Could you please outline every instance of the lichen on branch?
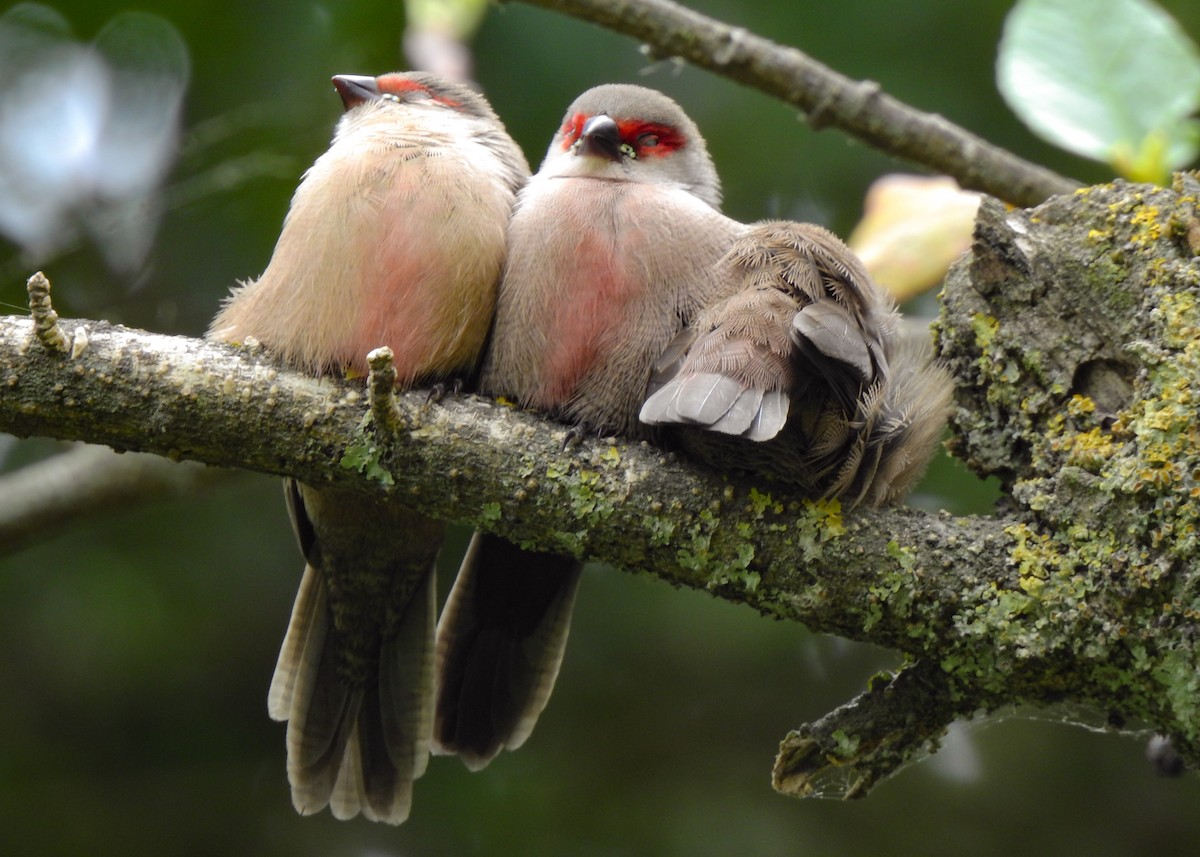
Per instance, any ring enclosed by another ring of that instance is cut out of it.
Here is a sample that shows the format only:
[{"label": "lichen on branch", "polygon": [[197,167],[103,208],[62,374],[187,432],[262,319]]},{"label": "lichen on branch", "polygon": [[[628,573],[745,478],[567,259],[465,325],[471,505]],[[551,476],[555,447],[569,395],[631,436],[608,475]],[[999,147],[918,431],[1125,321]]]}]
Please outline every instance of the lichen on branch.
[{"label": "lichen on branch", "polygon": [[997,633],[995,657],[978,679],[993,690],[1017,679],[1104,708],[1116,721],[1135,715],[1165,726],[1194,763],[1200,739],[1200,654],[1196,649],[1200,618],[1200,431],[1195,412],[1200,390],[1200,261],[1196,256],[1198,182],[1182,174],[1171,189],[1123,183],[1089,188],[1028,211],[1007,212],[993,201],[981,208],[973,251],[946,282],[940,336],[943,355],[959,380],[955,449],[979,474],[999,476],[1013,499],[1013,520],[1006,526],[1017,587],[983,600],[977,620]]}]

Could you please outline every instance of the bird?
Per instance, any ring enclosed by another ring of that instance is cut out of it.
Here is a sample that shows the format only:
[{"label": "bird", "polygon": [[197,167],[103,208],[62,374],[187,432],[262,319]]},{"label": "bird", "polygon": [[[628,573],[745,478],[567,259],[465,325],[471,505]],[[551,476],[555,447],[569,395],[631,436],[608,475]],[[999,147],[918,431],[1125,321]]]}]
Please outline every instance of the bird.
[{"label": "bird", "polygon": [[[484,97],[467,86],[423,72],[395,72],[377,76],[335,75],[331,81],[345,108],[327,149],[305,173],[293,197],[272,255],[262,277],[235,287],[210,325],[209,338],[235,344],[257,342],[290,368],[319,376],[360,378],[367,373],[366,354],[380,345],[392,348],[399,387],[469,377],[476,369],[493,315],[506,244],[505,229],[518,191],[530,174],[526,159]],[[357,816],[398,825],[409,816],[413,781],[425,771],[431,742],[435,616],[435,567],[444,525],[396,503],[338,487],[310,485],[289,478],[284,485],[287,506],[306,564],[268,695],[268,714],[287,723],[287,770],[294,807],[304,815],[328,808],[339,820]]]},{"label": "bird", "polygon": [[[579,431],[648,439],[655,432],[637,419],[654,363],[696,311],[725,295],[715,266],[744,227],[721,214],[719,178],[699,129],[676,102],[658,91],[634,85],[608,84],[587,90],[569,106],[540,167],[520,193],[508,230],[508,259],[498,295],[496,319],[480,377],[480,392],[505,398],[573,425]],[[472,771],[484,767],[503,749],[516,749],[528,738],[551,693],[561,665],[582,567],[574,558],[525,551],[490,533],[475,533],[438,622],[434,752],[457,755]]]},{"label": "bird", "polygon": [[[944,424],[950,382],[925,349],[900,342],[897,310],[847,247],[821,226],[774,221],[744,224],[720,213],[720,181],[700,131],[679,105],[662,93],[638,86],[611,83],[586,91],[569,107],[538,171],[521,191],[508,228],[509,253],[498,295],[496,319],[481,371],[480,390],[566,422],[581,432],[618,435],[679,448],[703,466],[779,479],[813,497],[840,498],[849,506],[897,500],[925,467]],[[573,557],[530,553],[491,533],[475,533],[438,623],[434,752],[457,755],[473,771],[526,742],[550,697],[561,666],[582,567]]]},{"label": "bird", "polygon": [[831,232],[815,224],[765,220],[748,226],[717,265],[718,276],[732,287],[732,293],[702,310],[676,337],[656,362],[639,417],[646,425],[675,427],[677,442],[694,458],[729,472],[765,477],[817,498],[836,498],[846,507],[876,507],[902,499],[925,470],[943,430],[952,389],[950,376],[932,357],[929,339],[903,337],[900,315],[889,295],[874,282],[855,253]]}]

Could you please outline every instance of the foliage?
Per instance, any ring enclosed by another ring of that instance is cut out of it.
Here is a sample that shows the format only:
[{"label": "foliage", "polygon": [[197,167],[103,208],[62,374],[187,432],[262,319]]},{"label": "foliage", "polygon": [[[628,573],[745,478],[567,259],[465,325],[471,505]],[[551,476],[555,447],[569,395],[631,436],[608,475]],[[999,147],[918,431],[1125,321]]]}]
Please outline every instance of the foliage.
[{"label": "foliage", "polygon": [[1039,135],[1064,149],[1111,165],[1117,173],[1132,180],[1166,184],[1170,171],[1192,163],[1200,149],[1200,125],[1193,115],[1200,106],[1200,53],[1176,20],[1150,0],[1020,0],[1007,18],[996,68],[999,87],[1010,107]]}]

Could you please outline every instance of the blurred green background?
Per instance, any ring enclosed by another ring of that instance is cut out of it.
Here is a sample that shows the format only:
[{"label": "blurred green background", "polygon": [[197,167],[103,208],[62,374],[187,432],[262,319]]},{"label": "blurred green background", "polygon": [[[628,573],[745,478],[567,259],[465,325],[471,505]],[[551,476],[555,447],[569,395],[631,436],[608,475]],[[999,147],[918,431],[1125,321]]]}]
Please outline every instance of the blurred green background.
[{"label": "blurred green background", "polygon": [[[830,639],[650,579],[596,567],[585,577],[565,665],[553,700],[528,745],[473,775],[454,760],[434,759],[418,786],[412,818],[401,828],[294,815],[284,775],[284,727],[266,718],[265,694],[301,568],[275,479],[245,475],[202,494],[108,514],[44,539],[0,561],[0,854],[690,855],[695,854],[1194,855],[1200,842],[1200,779],[1158,780],[1142,758],[1142,742],[1015,716],[973,728],[932,759],[904,771],[861,803],[785,800],[769,786],[770,763],[785,731],[851,698],[875,670],[896,664],[895,654]],[[192,57],[181,154],[168,179],[161,228],[144,271],[112,275],[86,242],[44,262],[61,315],[99,318],[164,332],[200,335],[230,284],[263,270],[299,173],[324,149],[341,108],[327,81],[333,72],[376,73],[402,66],[400,0],[314,3],[160,0],[135,7],[162,15],[178,28]],[[771,215],[820,221],[845,234],[858,218],[864,191],[875,176],[907,168],[831,131],[812,134],[792,109],[707,73],[644,59],[635,42],[548,12],[516,4],[492,8],[474,44],[477,77],[535,166],[567,104],[584,88],[605,81],[641,82],[679,99],[702,129],[724,180],[727,212],[745,221]],[[1058,153],[1030,136],[1003,105],[992,84],[995,47],[1008,3],[692,0],[693,7],[803,49],[851,77],[874,79],[898,97],[1086,182],[1107,179],[1102,168]],[[986,513],[996,492],[942,459],[914,503]],[[123,7],[114,0],[80,0],[55,4],[85,42]],[[31,261],[0,241],[0,300],[19,309]],[[58,450],[50,441],[0,441],[6,470]],[[1200,35],[1200,8],[1187,0],[1165,3],[1194,37]],[[444,555],[443,592],[456,566],[462,534]]]}]

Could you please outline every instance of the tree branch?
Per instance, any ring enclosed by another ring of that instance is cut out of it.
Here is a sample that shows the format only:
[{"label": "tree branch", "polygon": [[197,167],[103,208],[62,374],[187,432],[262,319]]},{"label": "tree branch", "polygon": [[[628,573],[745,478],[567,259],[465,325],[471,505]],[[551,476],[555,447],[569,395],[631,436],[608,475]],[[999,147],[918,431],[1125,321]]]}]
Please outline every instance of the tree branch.
[{"label": "tree branch", "polygon": [[1200,396],[1200,183],[1182,176],[1173,190],[1119,183],[1053,199],[1032,212],[1008,211],[994,201],[982,205],[972,251],[947,279],[940,330],[942,357],[957,378],[956,447],[976,471],[998,475],[1012,494],[1005,517],[968,519],[896,508],[843,515],[838,504],[806,500],[776,486],[730,480],[647,445],[593,438],[564,449],[565,427],[478,397],[452,396],[432,404],[423,392],[392,395],[386,350],[373,353],[371,383],[312,378],[283,370],[262,352],[92,322],[58,320],[58,336],[45,336],[48,302],[35,318],[0,318],[0,428],[19,435],[45,435],[348,486],[504,535],[524,545],[646,572],[812,628],[901,650],[913,663],[856,700],[785,738],[774,777],[779,789],[810,793],[833,768],[845,773],[852,797],[928,749],[954,718],[1018,703],[1083,703],[1115,726],[1137,719],[1166,734],[1191,768],[1200,764],[1200,434],[1194,415]]},{"label": "tree branch", "polygon": [[88,518],[100,510],[121,508],[167,496],[182,496],[230,475],[189,462],[176,463],[157,456],[134,453],[119,455],[103,446],[82,445],[0,477],[0,556],[16,551],[36,539],[58,534],[71,523]]},{"label": "tree branch", "polygon": [[[225,466],[296,476],[309,483],[350,485],[383,497],[398,497],[421,511],[495,531],[529,546],[641,571],[831,633],[887,645],[940,662],[937,651],[979,648],[976,632],[965,635],[955,617],[977,613],[989,591],[1017,586],[1007,559],[1011,541],[999,520],[965,519],[898,508],[843,517],[837,503],[815,503],[782,491],[727,480],[651,447],[608,439],[585,439],[564,449],[567,428],[477,397],[454,397],[432,404],[422,391],[393,396],[378,385],[312,378],[281,369],[265,355],[200,340],[158,335],[97,322],[59,321],[66,342],[87,341],[87,348],[64,352],[40,347],[33,319],[0,318],[0,354],[8,358],[0,375],[0,428],[21,435],[34,434],[89,441]],[[386,355],[375,352],[371,374],[387,377]],[[912,753],[920,752],[927,736],[913,733]],[[384,412],[391,431],[382,430],[375,414]],[[906,747],[897,741],[893,758],[904,758]],[[864,772],[879,763],[863,757]]]},{"label": "tree branch", "polygon": [[[371,384],[312,378],[281,369],[266,355],[199,340],[157,335],[96,322],[58,321],[65,351],[38,337],[36,319],[9,317],[0,322],[0,427],[19,435],[44,434],[357,488],[507,536],[525,545],[647,572],[809,627],[902,650],[917,662],[847,706],[785,739],[775,776],[779,788],[805,794],[833,763],[849,775],[856,795],[929,746],[953,718],[1018,702],[1050,704],[1066,699],[1095,706],[1113,723],[1138,717],[1171,736],[1186,761],[1196,765],[1200,715],[1196,620],[1200,615],[1200,564],[1194,523],[1200,516],[1192,485],[1200,468],[1200,438],[1190,405],[1171,423],[1164,403],[1186,400],[1200,380],[1200,271],[1191,256],[1195,192],[1120,186],[1054,200],[1029,215],[984,205],[972,254],[948,281],[941,336],[945,358],[959,379],[958,444],[977,470],[998,473],[1013,490],[1012,512],[1002,519],[959,518],[898,508],[843,516],[837,503],[812,502],[774,486],[731,481],[644,444],[592,438],[564,450],[565,427],[481,398],[391,394],[387,352],[373,353]],[[1164,453],[1164,431],[1176,445]]]},{"label": "tree branch", "polygon": [[987,142],[937,115],[919,111],[887,95],[875,81],[852,81],[796,49],[777,44],[741,28],[722,23],[667,0],[521,0],[526,3],[583,19],[645,42],[656,57],[679,57],[703,68],[762,91],[804,111],[812,128],[836,127],[882,151],[955,178],[965,189],[982,191],[1018,206],[1033,206],[1056,194],[1069,193],[1080,185]]},{"label": "tree branch", "polygon": [[[495,531],[534,547],[653,573],[674,583],[712,591],[777,617],[801,620],[813,627],[922,654],[926,649],[909,627],[915,605],[890,602],[889,594],[909,589],[915,565],[921,566],[921,588],[930,599],[958,598],[962,567],[972,566],[990,580],[1010,577],[1002,552],[1002,522],[951,517],[903,509],[843,517],[837,503],[815,503],[766,486],[730,481],[651,446],[612,439],[585,439],[564,449],[567,428],[476,396],[452,396],[432,404],[422,391],[396,395],[391,403],[393,432],[380,431],[363,384],[334,379],[316,379],[280,368],[266,355],[202,340],[159,335],[98,322],[60,321],[67,340],[78,340],[85,329],[88,347],[73,356],[36,347],[33,320],[11,316],[0,319],[0,428],[20,436],[44,435],[273,474],[295,476],[309,483],[350,486],[384,497],[399,497],[418,510]],[[925,618],[933,638],[955,631],[938,607]],[[881,597],[862,600],[860,593],[880,589]]]},{"label": "tree branch", "polygon": [[816,721],[786,735],[772,771],[775,790],[800,798],[829,791],[848,800],[865,796],[874,785],[914,759],[922,747],[935,751],[942,736],[955,718],[971,716],[973,699],[953,693],[953,679],[935,661],[923,660],[906,667],[893,676],[876,676],[867,692]]}]

